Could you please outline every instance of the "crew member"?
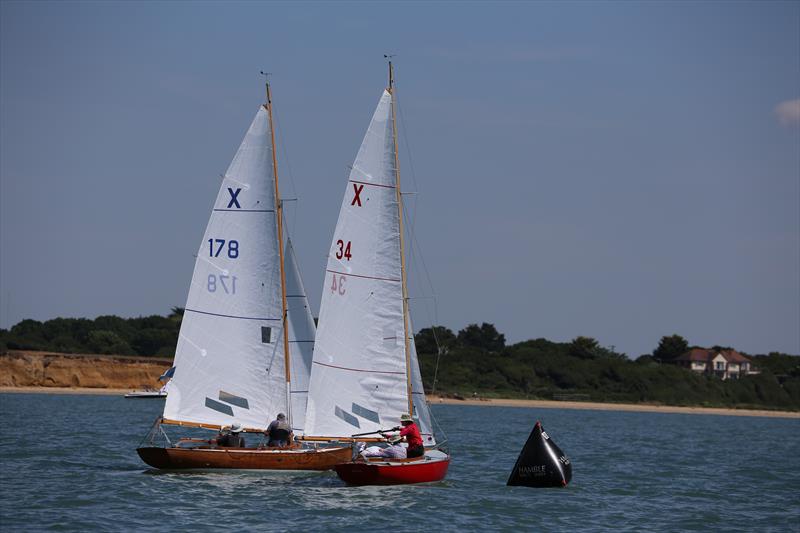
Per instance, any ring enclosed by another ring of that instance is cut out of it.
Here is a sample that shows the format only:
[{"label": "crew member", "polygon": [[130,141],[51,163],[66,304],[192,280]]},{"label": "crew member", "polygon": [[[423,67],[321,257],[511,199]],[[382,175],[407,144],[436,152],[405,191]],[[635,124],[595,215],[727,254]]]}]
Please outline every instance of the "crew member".
[{"label": "crew member", "polygon": [[226,425],[220,426],[220,428],[217,436],[209,441],[210,444],[220,446],[225,446],[227,442],[227,437],[230,433],[230,426]]},{"label": "crew member", "polygon": [[272,421],[265,432],[268,437],[268,441],[267,445],[270,447],[287,447],[293,440],[293,433],[291,428],[286,419],[286,415],[280,412],[277,416],[276,420]]},{"label": "crew member", "polygon": [[419,429],[410,414],[405,413],[401,415],[400,420],[402,426],[399,435],[408,444],[407,455],[408,458],[420,457],[424,455],[424,446]]},{"label": "crew member", "polygon": [[222,447],[228,447],[241,448],[245,447],[245,439],[241,434],[243,430],[242,426],[235,422],[230,428],[229,433],[226,427],[221,428],[220,434],[217,439],[217,446]]}]

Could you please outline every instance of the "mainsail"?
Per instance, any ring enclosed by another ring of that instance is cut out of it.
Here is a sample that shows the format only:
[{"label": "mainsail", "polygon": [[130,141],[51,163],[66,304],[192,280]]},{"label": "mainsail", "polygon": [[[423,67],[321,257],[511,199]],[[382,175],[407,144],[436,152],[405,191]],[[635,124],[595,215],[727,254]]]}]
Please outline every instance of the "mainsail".
[{"label": "mainsail", "polygon": [[248,428],[265,428],[278,411],[287,412],[288,401],[284,359],[283,306],[281,294],[280,249],[276,220],[275,181],[269,116],[263,105],[258,111],[224,177],[198,252],[175,356],[175,371],[164,411],[164,418],[173,421],[218,426],[237,422]]},{"label": "mainsail", "polygon": [[287,239],[285,250],[286,292],[289,335],[291,375],[291,402],[292,424],[295,434],[300,435],[304,434],[304,426],[309,380],[316,328],[298,266],[291,240]]},{"label": "mainsail", "polygon": [[[406,328],[404,318],[400,211],[398,203],[395,142],[391,94],[387,89],[380,99],[350,173],[332,242],[327,265],[314,352],[306,416],[306,436],[343,437],[397,425],[400,414],[409,411],[409,391],[423,392],[410,325]],[[415,416],[419,418],[428,445],[434,444],[424,392],[413,402]],[[409,351],[409,363],[406,358],[406,345]]]}]

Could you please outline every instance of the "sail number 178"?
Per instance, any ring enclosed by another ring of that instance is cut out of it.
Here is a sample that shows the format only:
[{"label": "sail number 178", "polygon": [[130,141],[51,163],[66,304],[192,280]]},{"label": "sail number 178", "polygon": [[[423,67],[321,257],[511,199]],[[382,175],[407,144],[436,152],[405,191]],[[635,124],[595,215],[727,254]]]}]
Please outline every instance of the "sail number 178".
[{"label": "sail number 178", "polygon": [[228,258],[235,259],[239,257],[239,244],[237,240],[213,239],[208,239],[210,256],[213,257],[219,257],[221,252],[226,249],[226,254]]}]

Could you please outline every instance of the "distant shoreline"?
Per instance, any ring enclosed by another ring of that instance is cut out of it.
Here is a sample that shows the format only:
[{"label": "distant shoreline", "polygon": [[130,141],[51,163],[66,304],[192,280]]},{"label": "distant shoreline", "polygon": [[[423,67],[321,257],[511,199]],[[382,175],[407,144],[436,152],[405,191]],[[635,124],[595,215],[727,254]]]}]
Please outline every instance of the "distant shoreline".
[{"label": "distant shoreline", "polygon": [[132,392],[134,388],[109,388],[87,387],[71,387],[23,386],[0,386],[0,394],[7,393],[53,394],[91,395],[103,395],[108,396],[123,395]]},{"label": "distant shoreline", "polygon": [[701,414],[710,415],[741,416],[800,419],[800,412],[786,411],[777,411],[757,409],[741,409],[677,406],[638,404],[566,401],[536,400],[508,399],[475,399],[471,398],[462,400],[429,395],[430,404],[465,405],[496,407],[519,407],[553,409],[567,409],[617,411],[659,413]]},{"label": "distant shoreline", "polygon": [[[730,416],[748,416],[774,418],[800,419],[800,412],[763,410],[759,409],[743,409],[696,407],[637,404],[565,401],[506,399],[466,399],[462,400],[429,395],[430,404],[465,405],[491,407],[519,407],[553,409],[568,409],[637,412],[719,415]],[[130,388],[49,387],[19,387],[1,386],[0,393],[64,394],[121,396],[134,390]]]}]

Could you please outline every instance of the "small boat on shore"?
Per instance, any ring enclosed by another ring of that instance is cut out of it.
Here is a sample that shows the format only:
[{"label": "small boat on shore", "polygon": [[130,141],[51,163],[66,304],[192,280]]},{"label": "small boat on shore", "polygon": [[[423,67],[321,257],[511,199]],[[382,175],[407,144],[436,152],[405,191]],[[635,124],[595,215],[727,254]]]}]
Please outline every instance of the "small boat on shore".
[{"label": "small boat on shore", "polygon": [[306,440],[343,440],[349,437],[360,442],[362,435],[386,433],[382,428],[395,425],[403,412],[408,414],[405,421],[417,424],[425,455],[406,459],[370,458],[354,453],[354,459],[336,465],[335,470],[342,480],[351,485],[390,485],[439,481],[445,477],[451,456],[437,447],[418,362],[409,310],[403,227],[403,207],[400,183],[393,70],[389,61],[389,85],[382,94],[350,172],[328,258],[313,358],[306,417]]},{"label": "small boat on shore", "polygon": [[167,397],[167,392],[162,389],[160,390],[139,390],[133,391],[124,395],[125,398],[130,399],[147,399],[158,398],[163,399]]},{"label": "small boat on shore", "polygon": [[[223,179],[198,251],[172,368],[164,375],[171,378],[164,411],[137,452],[146,464],[161,469],[325,470],[352,457],[350,444],[299,445],[294,443],[282,448],[264,446],[263,435],[278,413],[284,413],[288,431],[302,436],[315,327],[290,240],[283,233],[283,209],[278,180],[270,85],[266,84],[266,103],[260,106]],[[254,447],[222,447],[216,438],[184,437],[174,443],[162,427],[170,425],[199,430],[220,430],[220,438],[224,427],[240,427],[247,436],[243,442],[259,439]]]}]

